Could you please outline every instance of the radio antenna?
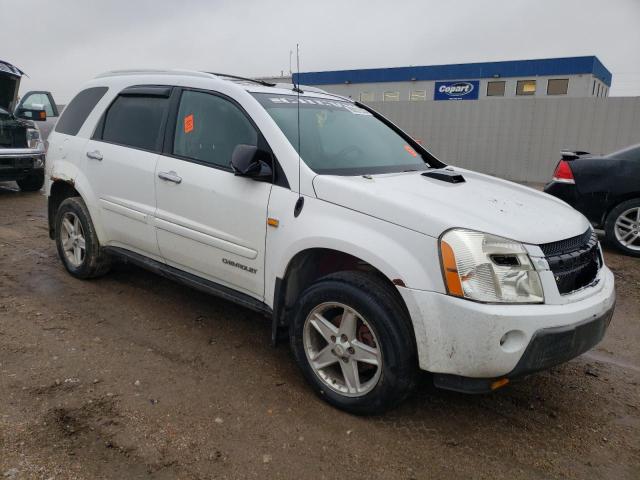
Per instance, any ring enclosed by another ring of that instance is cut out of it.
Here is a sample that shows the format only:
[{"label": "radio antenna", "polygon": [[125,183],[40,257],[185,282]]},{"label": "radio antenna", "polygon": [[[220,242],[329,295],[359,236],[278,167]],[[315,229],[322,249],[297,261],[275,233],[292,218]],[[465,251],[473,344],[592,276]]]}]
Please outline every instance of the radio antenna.
[{"label": "radio antenna", "polygon": [[298,197],[294,209],[294,217],[298,217],[302,210],[304,203],[304,198],[301,192],[301,140],[300,117],[300,95],[301,91],[299,87],[300,64],[299,59],[299,44],[296,44],[296,63],[297,75],[296,73],[297,86],[294,82],[294,90],[297,95],[297,122],[298,164]]}]

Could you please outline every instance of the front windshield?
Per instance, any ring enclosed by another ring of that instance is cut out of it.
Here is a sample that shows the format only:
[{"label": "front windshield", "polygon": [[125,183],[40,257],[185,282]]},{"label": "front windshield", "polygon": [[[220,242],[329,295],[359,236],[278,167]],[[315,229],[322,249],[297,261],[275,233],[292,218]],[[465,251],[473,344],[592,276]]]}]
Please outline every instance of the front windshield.
[{"label": "front windshield", "polygon": [[[318,98],[300,97],[300,156],[307,165],[317,173],[344,175],[357,175],[422,170],[426,170],[428,166],[422,156],[412,148],[404,138],[367,111],[349,102]],[[283,132],[293,147],[298,151],[298,125],[297,96],[256,93],[255,98],[260,102]]]}]

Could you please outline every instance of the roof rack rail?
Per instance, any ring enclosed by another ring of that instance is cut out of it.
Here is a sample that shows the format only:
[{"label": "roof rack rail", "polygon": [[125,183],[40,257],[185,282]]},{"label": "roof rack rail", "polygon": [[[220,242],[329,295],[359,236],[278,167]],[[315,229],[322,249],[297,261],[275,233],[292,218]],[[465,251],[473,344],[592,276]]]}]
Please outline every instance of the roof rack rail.
[{"label": "roof rack rail", "polygon": [[232,79],[245,81],[259,84],[264,86],[268,86],[272,87],[276,85],[276,84],[257,79],[245,77],[230,74],[211,72],[203,72],[210,74],[220,77],[224,77]]},{"label": "roof rack rail", "polygon": [[126,69],[124,70],[117,70],[105,72],[98,75],[94,78],[100,78],[133,75],[165,75],[188,76],[206,78],[211,78],[211,74],[206,72],[186,70],[156,69]]}]

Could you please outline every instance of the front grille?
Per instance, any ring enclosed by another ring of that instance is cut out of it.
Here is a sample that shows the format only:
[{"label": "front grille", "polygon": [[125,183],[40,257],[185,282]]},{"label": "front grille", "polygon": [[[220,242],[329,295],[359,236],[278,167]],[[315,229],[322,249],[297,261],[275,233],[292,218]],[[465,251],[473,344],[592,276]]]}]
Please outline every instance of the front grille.
[{"label": "front grille", "polygon": [[554,275],[560,294],[567,294],[591,284],[594,280],[602,263],[598,247],[597,235],[592,229],[588,229],[584,234],[556,242],[544,244],[540,246],[545,255],[550,268]]},{"label": "front grille", "polygon": [[580,235],[563,240],[539,245],[543,252],[547,256],[551,256],[574,251],[578,249],[582,246],[588,243],[594,233],[592,229],[588,229],[587,231]]},{"label": "front grille", "polygon": [[12,169],[31,168],[34,162],[33,158],[26,157],[16,158],[2,158],[0,155],[0,168],[5,169]]}]

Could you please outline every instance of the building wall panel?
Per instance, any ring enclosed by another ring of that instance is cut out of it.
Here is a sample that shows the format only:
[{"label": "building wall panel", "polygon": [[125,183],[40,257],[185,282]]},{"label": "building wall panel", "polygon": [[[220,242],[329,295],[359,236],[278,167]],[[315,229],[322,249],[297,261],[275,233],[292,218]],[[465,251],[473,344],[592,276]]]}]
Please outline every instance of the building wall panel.
[{"label": "building wall panel", "polygon": [[418,140],[444,162],[517,181],[540,182],[549,181],[562,149],[577,149],[598,153],[606,153],[640,141],[640,97],[615,97],[611,98],[570,98],[482,99],[475,101],[412,102],[408,101],[372,103],[372,107],[387,116]]}]

